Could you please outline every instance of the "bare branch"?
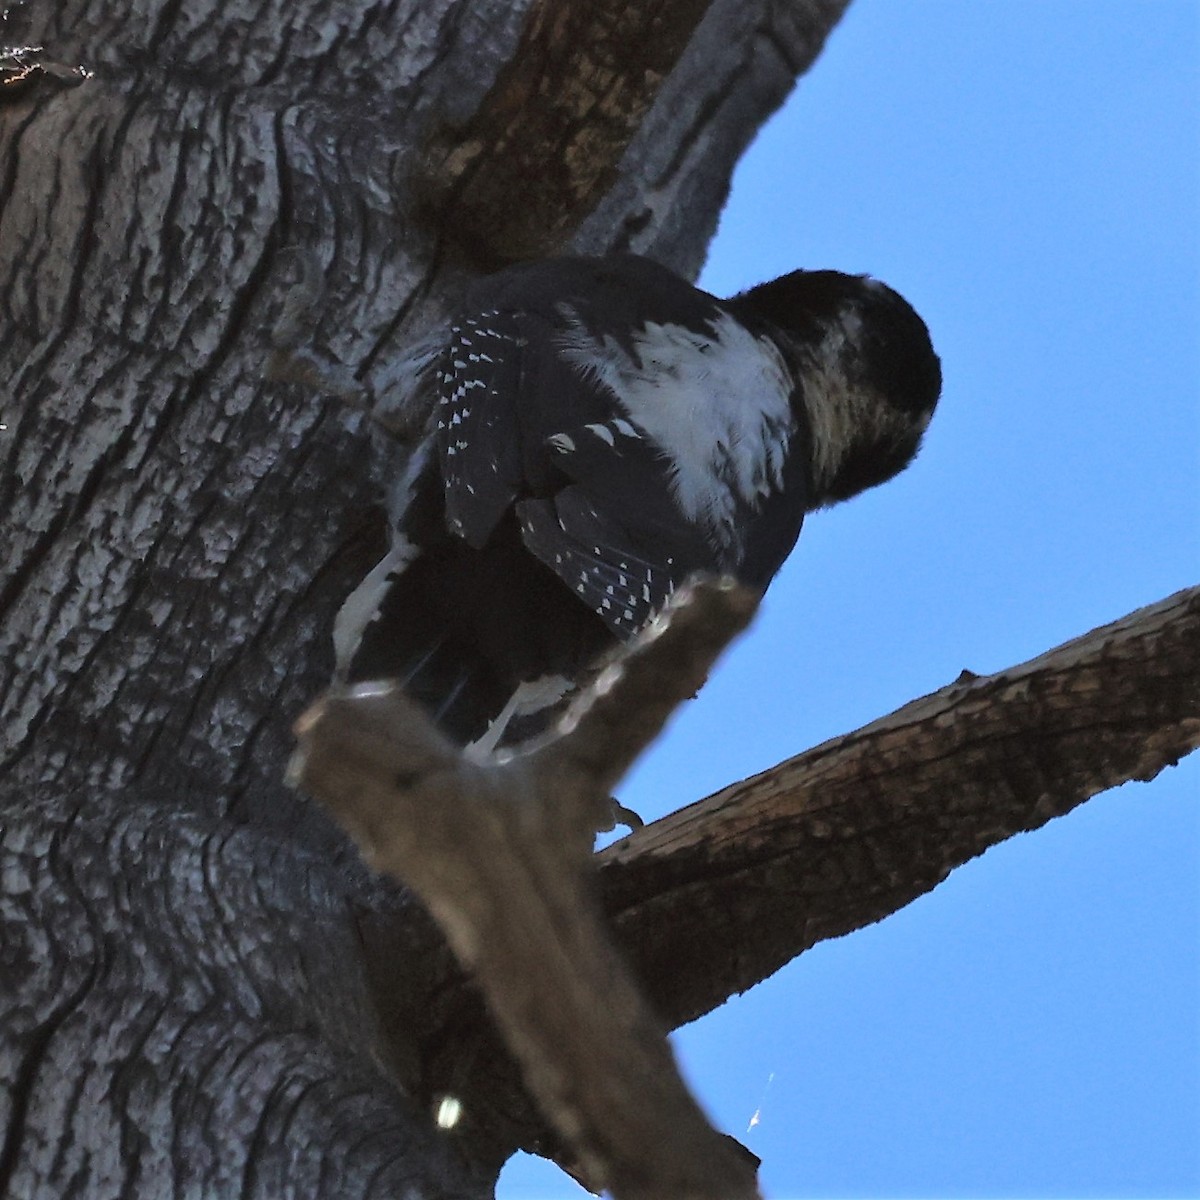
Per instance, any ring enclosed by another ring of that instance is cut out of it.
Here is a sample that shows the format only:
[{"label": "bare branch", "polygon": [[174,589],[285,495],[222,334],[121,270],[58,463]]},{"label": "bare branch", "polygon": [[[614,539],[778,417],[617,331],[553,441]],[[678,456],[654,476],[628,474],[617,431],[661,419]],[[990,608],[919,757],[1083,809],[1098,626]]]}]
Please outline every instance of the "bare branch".
[{"label": "bare branch", "polygon": [[1193,588],[1102,627],[1019,666],[984,677],[968,676],[875,722],[666,817],[601,854],[604,902],[655,1006],[672,1027],[693,1019],[776,971],[809,946],[877,921],[935,887],[954,869],[1016,833],[1034,829],[1125,780],[1147,780],[1200,745],[1200,588]]},{"label": "bare branch", "polygon": [[[1098,793],[1131,779],[1148,779],[1200,745],[1200,587],[1124,617],[1024,664],[987,677],[968,676],[857,731],[836,739],[650,825],[599,854],[602,900],[644,991],[662,1020],[674,1029],[771,974],[811,945],[879,920],[937,885],[956,867],[1017,832],[1036,828]],[[540,1123],[516,1081],[514,1069],[495,1044],[480,1036],[469,1071],[454,1063],[433,1063],[434,1082],[452,1077],[469,1110],[502,1120],[509,1139],[572,1169],[572,1157]],[[453,1040],[462,1022],[477,1029],[478,1014],[459,983],[445,1039]],[[365,929],[370,958],[396,943],[387,920],[375,919]]]},{"label": "bare branch", "polygon": [[655,735],[673,707],[702,683],[717,654],[753,613],[757,597],[726,582],[690,585],[633,648],[606,670],[585,702],[566,716],[564,736],[492,763],[477,764],[448,743],[396,686],[370,685],[332,694],[301,719],[294,778],[330,807],[373,865],[403,880],[421,897],[441,926],[461,963],[476,977],[543,1113],[574,1150],[583,1176],[623,1200],[730,1200],[757,1195],[752,1168],[731,1143],[710,1127],[680,1078],[663,1030],[610,941],[590,890],[590,841],[611,784]]}]

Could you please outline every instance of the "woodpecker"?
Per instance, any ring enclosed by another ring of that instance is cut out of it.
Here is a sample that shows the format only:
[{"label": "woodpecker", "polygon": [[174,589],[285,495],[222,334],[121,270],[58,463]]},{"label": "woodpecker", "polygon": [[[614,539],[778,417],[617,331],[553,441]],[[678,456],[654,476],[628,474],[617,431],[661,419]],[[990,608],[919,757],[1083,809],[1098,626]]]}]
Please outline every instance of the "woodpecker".
[{"label": "woodpecker", "polygon": [[345,602],[333,629],[338,676],[345,681],[397,678],[449,736],[486,754],[540,732],[613,647],[631,639],[694,571],[732,575],[751,588],[765,590],[793,548],[806,514],[891,479],[914,459],[941,392],[941,370],[924,322],[901,296],[873,278],[822,270],[793,272],[728,299],[715,298],[644,257],[559,257],[512,267],[479,281],[420,361],[411,387],[431,413],[425,432],[399,452],[388,497],[390,551]]}]

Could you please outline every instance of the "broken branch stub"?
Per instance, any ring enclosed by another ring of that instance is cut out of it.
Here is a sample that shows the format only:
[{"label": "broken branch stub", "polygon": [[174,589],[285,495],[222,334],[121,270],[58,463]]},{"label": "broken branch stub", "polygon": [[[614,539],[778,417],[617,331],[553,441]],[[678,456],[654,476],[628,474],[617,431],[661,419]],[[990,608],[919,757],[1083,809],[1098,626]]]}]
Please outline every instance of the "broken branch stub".
[{"label": "broken branch stub", "polygon": [[752,1167],[736,1145],[712,1129],[681,1079],[665,1036],[608,935],[591,887],[591,839],[611,788],[661,728],[672,710],[702,684],[716,656],[752,616],[758,597],[728,580],[692,581],[654,623],[607,667],[563,719],[556,734],[490,761],[473,761],[436,731],[421,709],[393,684],[364,685],[328,694],[296,723],[300,742],[291,777],[327,805],[359,845],[370,864],[406,882],[430,909],[462,964],[473,973],[540,1109],[572,1148],[591,1187],[609,1189],[618,1200],[747,1200],[758,1195]]}]

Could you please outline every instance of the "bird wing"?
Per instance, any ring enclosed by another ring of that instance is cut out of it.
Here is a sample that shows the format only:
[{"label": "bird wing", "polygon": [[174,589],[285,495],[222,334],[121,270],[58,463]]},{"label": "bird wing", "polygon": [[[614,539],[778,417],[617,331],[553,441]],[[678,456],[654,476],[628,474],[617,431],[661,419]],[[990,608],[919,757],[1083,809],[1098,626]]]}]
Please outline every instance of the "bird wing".
[{"label": "bird wing", "polygon": [[529,499],[519,502],[516,509],[523,540],[528,549],[576,593],[582,603],[593,610],[616,636],[625,641],[634,635],[665,602],[676,586],[676,576],[669,556],[667,564],[650,561],[633,551],[628,534],[617,522],[603,513],[583,489],[574,486],[563,489],[552,499]]},{"label": "bird wing", "polygon": [[524,365],[523,339],[519,315],[492,310],[461,318],[451,328],[450,340],[439,377],[435,435],[442,467],[446,527],[476,548],[482,547],[523,487],[517,411]]}]

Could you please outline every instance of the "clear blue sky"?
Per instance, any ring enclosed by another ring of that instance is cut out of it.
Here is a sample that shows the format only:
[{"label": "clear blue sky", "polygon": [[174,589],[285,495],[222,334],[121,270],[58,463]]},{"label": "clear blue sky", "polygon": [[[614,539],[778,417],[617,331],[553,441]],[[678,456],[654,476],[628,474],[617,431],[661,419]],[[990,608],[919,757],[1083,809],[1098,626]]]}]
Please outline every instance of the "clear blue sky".
[{"label": "clear blue sky", "polygon": [[[753,630],[622,789],[623,800],[651,819],[950,682],[964,667],[983,674],[1010,665],[1200,579],[1200,6],[1193,0],[856,0],[817,64],[742,162],[702,284],[721,295],[800,266],[870,272],[904,292],[927,319],[945,368],[944,397],[921,459],[902,479],[809,523]],[[1200,1195],[1200,754],[1154,780],[1109,792],[1040,831],[1010,841],[956,872],[937,891],[876,926],[814,949],[764,984],[675,1036],[682,1065],[717,1123],[761,1155],[767,1197],[1091,1197]],[[523,1158],[509,1165],[497,1191],[502,1200],[586,1195],[553,1167]]]}]

